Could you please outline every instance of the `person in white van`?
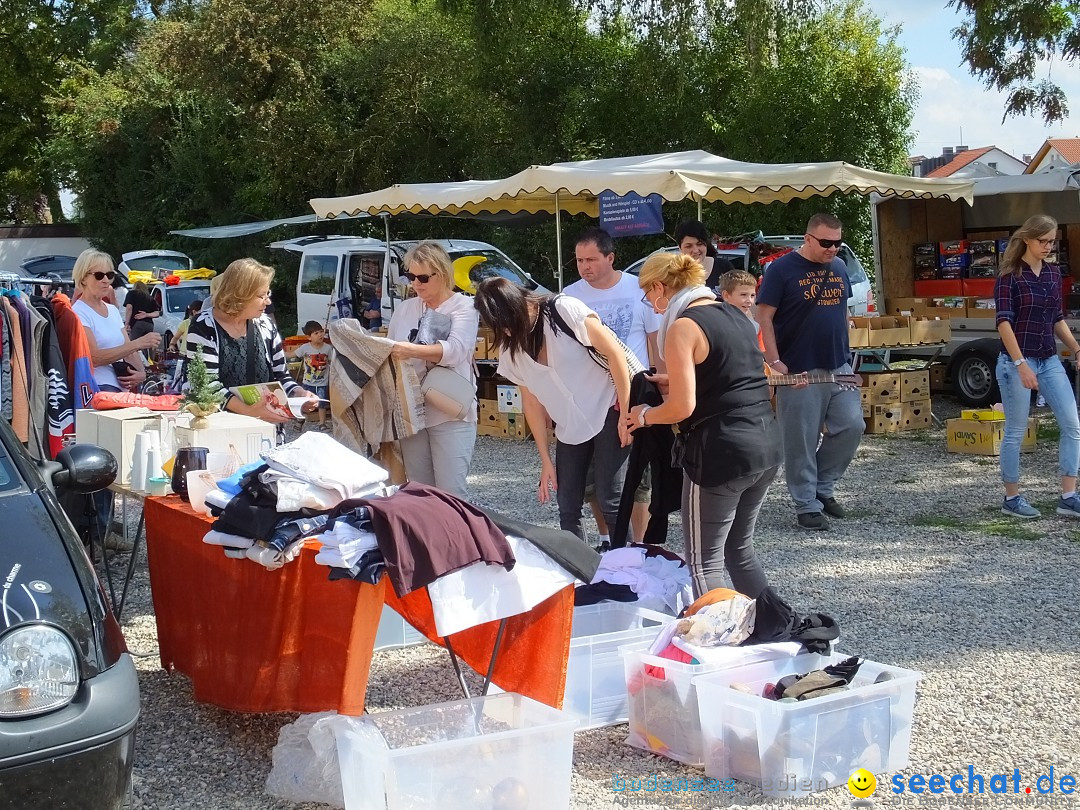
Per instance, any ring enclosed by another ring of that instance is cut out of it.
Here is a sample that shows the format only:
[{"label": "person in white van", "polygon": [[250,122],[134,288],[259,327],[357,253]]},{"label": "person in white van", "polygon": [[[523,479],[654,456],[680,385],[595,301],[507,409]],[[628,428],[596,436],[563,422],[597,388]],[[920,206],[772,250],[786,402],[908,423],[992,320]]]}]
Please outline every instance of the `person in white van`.
[{"label": "person in white van", "polygon": [[[416,295],[402,302],[396,309],[389,323],[387,338],[396,341],[392,356],[412,363],[422,383],[429,370],[436,366],[448,368],[472,384],[472,401],[464,408],[465,416],[443,412],[429,400],[425,403],[425,429],[400,441],[404,465],[408,480],[432,485],[463,499],[468,497],[467,478],[476,440],[476,379],[473,357],[478,331],[478,315],[471,298],[454,291],[452,262],[446,251],[435,242],[425,241],[412,246],[404,257],[405,275]],[[426,318],[431,323],[449,320],[449,334],[426,345],[417,341],[423,339],[421,321]],[[444,317],[433,318],[429,313]]]}]

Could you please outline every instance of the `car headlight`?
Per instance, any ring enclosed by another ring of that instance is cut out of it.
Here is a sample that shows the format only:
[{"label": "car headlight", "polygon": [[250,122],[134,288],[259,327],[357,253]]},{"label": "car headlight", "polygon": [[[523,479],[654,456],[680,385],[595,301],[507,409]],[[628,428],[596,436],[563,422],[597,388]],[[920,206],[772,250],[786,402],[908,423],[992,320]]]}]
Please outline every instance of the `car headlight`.
[{"label": "car headlight", "polygon": [[77,662],[74,647],[65,634],[55,628],[44,625],[31,625],[18,628],[0,638],[0,719],[23,717],[55,710],[69,703],[75,696],[79,683]]}]

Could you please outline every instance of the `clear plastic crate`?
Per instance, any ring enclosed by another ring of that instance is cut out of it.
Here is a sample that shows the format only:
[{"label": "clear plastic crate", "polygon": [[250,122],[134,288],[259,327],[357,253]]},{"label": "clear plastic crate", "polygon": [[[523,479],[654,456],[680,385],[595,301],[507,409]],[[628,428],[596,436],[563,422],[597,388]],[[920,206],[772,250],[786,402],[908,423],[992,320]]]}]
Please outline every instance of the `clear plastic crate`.
[{"label": "clear plastic crate", "polygon": [[[759,696],[766,683],[775,683],[786,675],[806,673],[849,657],[836,653],[827,656],[805,655],[746,666],[701,676],[696,681],[707,776],[719,779],[735,779],[757,785],[771,798],[796,798],[846,783],[853,771],[863,768],[877,774],[907,769],[916,686],[923,673],[864,660],[848,691],[792,703],[780,703]],[[732,682],[748,686],[755,694],[747,694],[731,688]],[[874,684],[881,672],[888,672],[893,679]]]},{"label": "clear plastic crate", "polygon": [[410,646],[428,641],[426,637],[412,626],[399,614],[384,604],[374,644],[374,650],[381,650]]},{"label": "clear plastic crate", "polygon": [[337,724],[335,734],[346,810],[473,810],[484,807],[570,808],[573,734],[578,721],[568,714],[512,692],[421,707],[377,713],[348,719],[347,725]]},{"label": "clear plastic crate", "polygon": [[632,644],[643,650],[655,637],[663,625],[674,620],[671,616],[627,603],[606,602],[575,608],[567,671],[567,682],[563,709],[581,718],[581,728],[592,728],[622,723],[628,719],[626,682],[623,663],[619,651],[620,646]]},{"label": "clear plastic crate", "polygon": [[792,658],[805,649],[795,641],[747,646],[715,648],[716,660],[701,664],[685,664],[651,655],[639,645],[627,645],[619,650],[623,659],[628,705],[629,729],[628,744],[684,763],[699,766],[704,763],[697,691],[694,681],[700,675],[774,658]]}]

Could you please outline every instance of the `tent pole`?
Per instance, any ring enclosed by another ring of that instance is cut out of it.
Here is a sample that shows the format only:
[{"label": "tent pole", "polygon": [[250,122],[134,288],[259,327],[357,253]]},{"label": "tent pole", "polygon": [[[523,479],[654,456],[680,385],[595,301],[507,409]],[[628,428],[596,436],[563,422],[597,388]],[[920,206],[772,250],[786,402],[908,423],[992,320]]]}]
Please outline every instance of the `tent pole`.
[{"label": "tent pole", "polygon": [[561,231],[561,223],[558,191],[555,196],[555,221],[556,227],[557,265],[557,291],[562,293],[563,287],[563,275],[562,254]]},{"label": "tent pole", "polygon": [[700,197],[698,197],[697,202],[697,217],[698,221],[703,221],[702,215],[703,213],[703,199]]}]

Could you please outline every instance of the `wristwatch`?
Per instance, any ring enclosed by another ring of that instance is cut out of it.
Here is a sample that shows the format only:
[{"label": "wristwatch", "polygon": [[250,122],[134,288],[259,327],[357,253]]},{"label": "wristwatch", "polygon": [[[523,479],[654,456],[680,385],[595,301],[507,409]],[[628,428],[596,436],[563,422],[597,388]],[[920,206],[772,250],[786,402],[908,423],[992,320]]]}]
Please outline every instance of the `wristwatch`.
[{"label": "wristwatch", "polygon": [[1022,356],[1018,359],[1012,361],[1017,367],[1026,362],[1026,358]]},{"label": "wristwatch", "polygon": [[643,427],[647,426],[645,419],[646,414],[653,406],[648,405],[644,405],[638,414],[638,426]]}]

